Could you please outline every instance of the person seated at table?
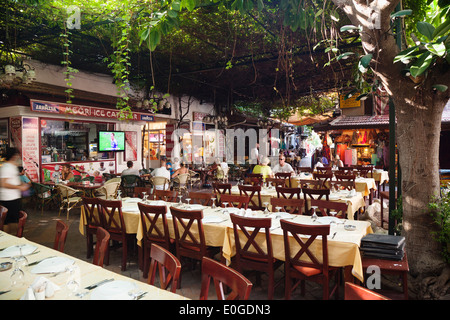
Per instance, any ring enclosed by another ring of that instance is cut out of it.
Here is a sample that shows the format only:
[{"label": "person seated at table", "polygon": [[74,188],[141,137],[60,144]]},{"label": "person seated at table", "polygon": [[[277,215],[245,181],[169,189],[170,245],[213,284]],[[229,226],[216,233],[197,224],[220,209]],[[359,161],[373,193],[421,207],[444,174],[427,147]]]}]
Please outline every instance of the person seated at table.
[{"label": "person seated at table", "polygon": [[181,164],[179,158],[174,158],[174,159],[173,163],[172,168],[174,171],[174,172],[180,168]]},{"label": "person seated at table", "polygon": [[96,172],[95,170],[93,174],[94,178],[94,182],[97,183],[102,183],[103,181],[103,177],[101,176],[99,171],[97,169]]},{"label": "person seated at table", "polygon": [[219,167],[218,160],[214,160],[214,163],[210,166],[209,167],[206,173],[205,180],[205,184],[207,184],[207,181],[209,177],[213,177],[216,176],[218,168]]},{"label": "person seated at table", "polygon": [[74,175],[71,169],[71,165],[69,163],[65,163],[62,167],[61,171],[61,179],[64,181],[74,181]]},{"label": "person seated at table", "polygon": [[[171,177],[169,172],[166,167],[166,162],[165,158],[161,158],[160,163],[160,167],[153,170],[151,174],[152,177],[166,177],[169,181]],[[156,184],[155,189],[159,190],[163,190],[163,186],[161,185],[157,185]],[[170,185],[166,184],[165,188],[166,190],[170,187],[168,186]]]},{"label": "person seated at table", "polygon": [[324,167],[323,163],[322,162],[322,158],[317,158],[316,163],[314,167],[315,170],[317,167]]},{"label": "person seated at table", "polygon": [[123,170],[121,174],[121,176],[128,175],[135,175],[139,176],[140,174],[138,169],[133,168],[134,165],[132,161],[127,161],[127,169]]},{"label": "person seated at table", "polygon": [[332,166],[334,167],[334,166],[338,168],[340,167],[344,167],[343,161],[341,159],[340,161],[340,156],[338,155],[336,155],[332,162]]},{"label": "person seated at table", "polygon": [[28,197],[32,195],[33,195],[34,191],[32,187],[31,189],[32,184],[31,181],[31,179],[25,169],[21,166],[18,167],[19,173],[19,177],[22,183],[27,184],[30,186],[30,187],[28,190],[22,191],[22,197]]},{"label": "person seated at table", "polygon": [[285,161],[286,159],[284,155],[280,153],[279,158],[279,163],[275,165],[271,172],[275,175],[277,174],[275,173],[291,173],[291,176],[293,172],[294,173],[292,166]]},{"label": "person seated at table", "polygon": [[175,171],[171,176],[171,178],[173,178],[181,174],[184,174],[189,173],[189,169],[186,166],[184,162],[181,162],[180,164],[180,168]]},{"label": "person seated at table", "polygon": [[255,166],[252,173],[257,174],[261,174],[263,177],[263,179],[268,178],[266,177],[273,178],[273,175],[271,167],[267,165],[271,162],[270,161],[267,157],[264,157],[261,161],[261,163]]}]

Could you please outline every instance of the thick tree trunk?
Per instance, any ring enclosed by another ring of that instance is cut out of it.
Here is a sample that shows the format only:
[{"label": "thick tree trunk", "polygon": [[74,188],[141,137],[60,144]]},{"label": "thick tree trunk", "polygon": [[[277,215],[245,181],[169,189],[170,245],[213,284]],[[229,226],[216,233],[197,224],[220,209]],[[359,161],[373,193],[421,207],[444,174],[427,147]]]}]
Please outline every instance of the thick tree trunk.
[{"label": "thick tree trunk", "polygon": [[[439,295],[444,295],[448,287],[448,270],[440,254],[439,244],[430,236],[434,228],[431,216],[428,212],[427,205],[433,195],[439,194],[439,147],[442,112],[445,105],[449,98],[448,90],[444,93],[433,91],[431,84],[449,84],[448,70],[433,70],[424,83],[419,86],[401,74],[401,69],[405,66],[400,63],[393,64],[393,59],[399,51],[394,38],[390,32],[390,21],[389,17],[399,0],[383,1],[333,0],[336,4],[344,10],[354,25],[363,27],[361,38],[365,52],[374,54],[371,67],[393,99],[396,108],[397,126],[397,144],[399,152],[399,162],[402,172],[403,229],[406,240],[406,247],[412,280],[409,287],[412,292],[417,294],[417,298],[439,299]],[[367,24],[369,15],[374,23]],[[378,14],[377,18],[373,18],[373,14]]]}]

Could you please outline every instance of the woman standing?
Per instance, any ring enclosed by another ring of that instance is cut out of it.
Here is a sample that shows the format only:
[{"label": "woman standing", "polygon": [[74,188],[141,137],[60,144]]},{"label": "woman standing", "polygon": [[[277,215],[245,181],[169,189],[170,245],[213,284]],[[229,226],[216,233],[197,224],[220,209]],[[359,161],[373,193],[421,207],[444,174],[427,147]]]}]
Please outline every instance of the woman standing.
[{"label": "woman standing", "polygon": [[19,219],[19,212],[22,208],[21,203],[22,192],[29,189],[30,185],[21,182],[18,167],[20,164],[21,159],[18,150],[14,148],[9,148],[6,153],[5,161],[0,168],[0,201],[1,205],[8,209],[7,215],[5,220],[4,227],[4,232],[15,234]]}]

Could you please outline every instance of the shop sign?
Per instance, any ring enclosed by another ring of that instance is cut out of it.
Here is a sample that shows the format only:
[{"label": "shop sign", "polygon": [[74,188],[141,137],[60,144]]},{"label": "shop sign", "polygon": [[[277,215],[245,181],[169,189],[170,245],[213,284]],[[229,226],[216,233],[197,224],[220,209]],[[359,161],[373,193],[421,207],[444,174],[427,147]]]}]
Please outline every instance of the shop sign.
[{"label": "shop sign", "polygon": [[[68,104],[55,103],[40,101],[31,100],[31,111],[59,114],[73,115],[91,117],[104,118],[115,119],[119,119],[121,114],[120,110],[107,109],[87,106],[83,106]],[[131,120],[144,121],[154,121],[154,116],[133,112],[131,112],[132,116]]]},{"label": "shop sign", "polygon": [[352,108],[361,107],[361,102],[360,100],[356,100],[359,95],[357,92],[356,94],[351,97],[347,99],[343,99],[345,98],[345,95],[339,95],[339,105],[341,109],[348,108]]}]

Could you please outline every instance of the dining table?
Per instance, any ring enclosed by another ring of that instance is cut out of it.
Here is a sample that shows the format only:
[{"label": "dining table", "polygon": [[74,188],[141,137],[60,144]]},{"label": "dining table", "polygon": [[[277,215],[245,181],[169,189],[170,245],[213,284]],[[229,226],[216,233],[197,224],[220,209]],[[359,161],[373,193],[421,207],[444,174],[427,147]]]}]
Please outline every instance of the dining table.
[{"label": "dining table", "polygon": [[[151,205],[166,205],[168,225],[170,237],[174,239],[175,235],[170,208],[175,207],[187,210],[202,210],[203,214],[202,222],[207,246],[222,247],[222,257],[225,262],[230,263],[231,259],[235,254],[234,236],[230,213],[234,213],[251,217],[269,217],[273,220],[271,231],[275,258],[284,261],[284,247],[283,236],[279,221],[283,219],[291,219],[295,222],[306,224],[321,224],[326,223],[330,224],[331,230],[328,244],[330,255],[329,259],[332,266],[345,267],[348,272],[360,281],[364,280],[361,258],[359,248],[361,238],[369,233],[373,233],[370,222],[346,219],[339,219],[335,217],[319,217],[315,220],[305,215],[293,215],[283,212],[268,212],[257,210],[205,206],[198,204],[190,204],[183,202],[167,202],[160,200],[146,200],[145,203]],[[141,249],[144,232],[140,217],[138,203],[144,200],[137,198],[122,198],[122,210],[128,233],[135,233],[137,244]],[[192,232],[196,236],[197,229],[193,227]],[[264,239],[257,237],[257,241],[263,243]],[[80,233],[84,225],[80,222]],[[351,229],[346,228],[351,225]],[[162,224],[161,219],[158,223]]]},{"label": "dining table", "polygon": [[[26,239],[16,237],[0,230],[0,300],[114,300],[190,300],[186,297],[148,284],[111,271]],[[26,258],[27,263],[22,265],[23,278],[12,285],[12,274],[16,268],[16,261]],[[11,269],[6,267],[9,263],[13,263]]]},{"label": "dining table", "polygon": [[[79,182],[62,182],[62,184],[72,188],[75,189],[82,191],[85,195],[89,197],[93,197],[96,190],[104,185],[104,182],[95,182],[81,181]],[[48,181],[43,183],[43,184],[51,186],[56,186],[55,182],[53,181]]]},{"label": "dining table", "polygon": [[[348,204],[347,216],[346,218],[350,220],[354,220],[354,213],[366,206],[363,194],[360,192],[351,192],[347,190],[341,190],[337,191],[330,191],[329,201],[344,202]],[[261,203],[263,207],[268,207],[270,211],[271,209],[270,199],[278,197],[278,194],[275,187],[262,187],[260,193],[261,199]],[[231,194],[239,195],[240,193],[238,185],[231,187]],[[252,199],[257,203],[257,197],[255,194]],[[310,207],[309,203],[310,199],[308,197],[308,208]],[[304,199],[302,193],[301,194],[301,198]]]}]

